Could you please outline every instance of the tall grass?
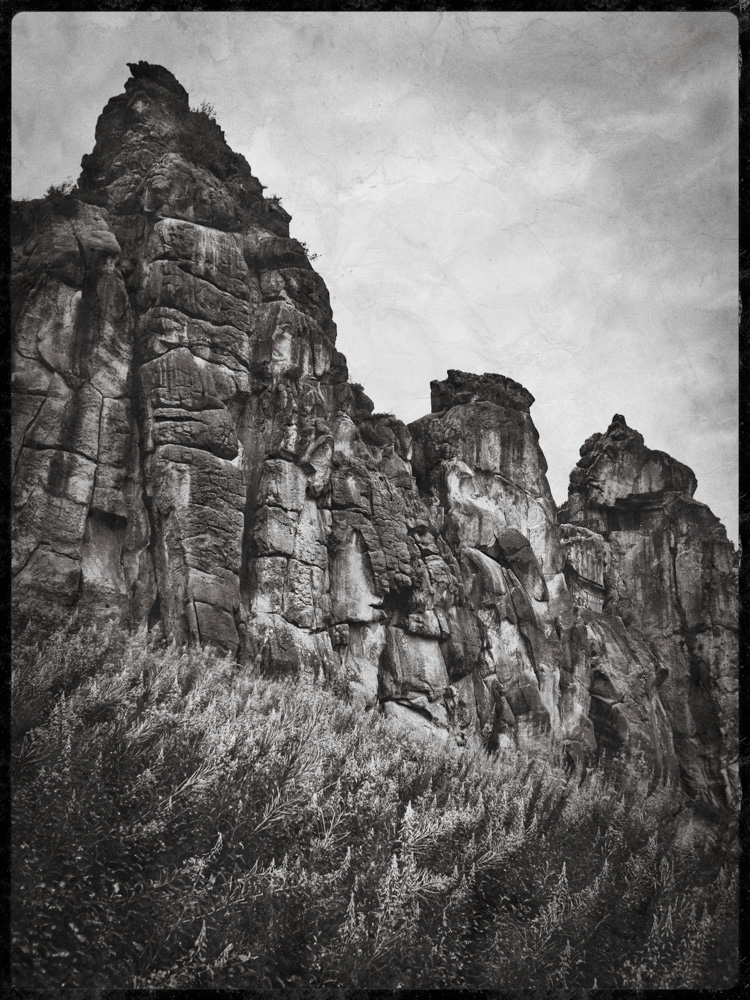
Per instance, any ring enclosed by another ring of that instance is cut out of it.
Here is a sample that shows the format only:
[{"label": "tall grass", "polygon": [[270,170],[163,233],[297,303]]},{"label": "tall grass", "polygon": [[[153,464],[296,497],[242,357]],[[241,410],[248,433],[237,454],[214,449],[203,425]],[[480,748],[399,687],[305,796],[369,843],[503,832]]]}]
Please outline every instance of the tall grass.
[{"label": "tall grass", "polygon": [[410,742],[373,711],[367,714],[332,691],[297,679],[266,678],[206,652],[156,644],[142,631],[130,636],[110,627],[57,634],[39,648],[22,640],[16,646],[13,686],[13,959],[16,987],[221,988],[335,987],[366,988],[722,988],[736,976],[736,861],[730,842],[674,837],[678,795],[655,781],[643,764],[616,760],[583,774],[568,774],[556,749],[534,739],[490,756],[479,744],[463,749]]}]

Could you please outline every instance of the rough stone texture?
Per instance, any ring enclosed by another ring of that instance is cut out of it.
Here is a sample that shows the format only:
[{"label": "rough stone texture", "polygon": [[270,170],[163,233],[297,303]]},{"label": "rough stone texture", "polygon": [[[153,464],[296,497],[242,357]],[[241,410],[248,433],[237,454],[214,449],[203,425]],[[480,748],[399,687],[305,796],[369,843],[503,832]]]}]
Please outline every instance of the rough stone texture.
[{"label": "rough stone texture", "polygon": [[621,619],[629,637],[642,636],[656,661],[660,700],[670,723],[683,782],[690,794],[712,805],[737,802],[738,778],[737,696],[738,692],[738,656],[737,557],[723,527],[706,506],[692,499],[697,483],[692,471],[666,454],[648,449],[639,433],[628,427],[622,415],[615,415],[606,433],[593,435],[581,448],[581,459],[571,475],[568,503],[561,511],[561,519],[572,522],[562,528],[567,561],[566,572],[577,600],[593,608],[599,601],[609,616]]},{"label": "rough stone texture", "polygon": [[492,748],[532,727],[564,741],[571,759],[583,761],[598,747],[643,751],[664,774],[681,772],[687,792],[717,806],[732,789],[736,612],[731,548],[709,511],[691,499],[696,480],[685,466],[648,449],[621,421],[583,446],[564,525],[559,524],[530,410],[534,398],[511,378],[454,372],[432,385],[432,413],[409,426],[374,409],[361,387],[349,383],[324,283],[289,232],[289,216],[263,188],[209,115],[190,111],[187,93],[166,69],[139,62],[121,94],[106,104],[74,194],[14,206],[13,332],[14,598],[17,614],[47,626],[72,612],[162,626],[181,642],[210,643],[268,671],[347,676],[363,711],[378,709],[411,732],[460,741],[480,734]]},{"label": "rough stone texture", "polygon": [[657,690],[658,666],[648,647],[637,639],[630,641],[619,621],[603,614],[603,541],[600,535],[582,528],[560,525],[545,475],[546,466],[530,414],[532,397],[518,384],[499,376],[449,372],[446,381],[432,383],[433,414],[412,424],[414,470],[429,508],[436,512],[436,524],[459,562],[464,602],[450,612],[452,624],[447,656],[454,677],[468,669],[475,677],[477,719],[492,726],[491,743],[524,726],[541,724],[563,738],[573,759],[583,759],[597,745],[613,752],[624,746],[645,751],[661,771],[676,776],[677,766],[672,737]]}]

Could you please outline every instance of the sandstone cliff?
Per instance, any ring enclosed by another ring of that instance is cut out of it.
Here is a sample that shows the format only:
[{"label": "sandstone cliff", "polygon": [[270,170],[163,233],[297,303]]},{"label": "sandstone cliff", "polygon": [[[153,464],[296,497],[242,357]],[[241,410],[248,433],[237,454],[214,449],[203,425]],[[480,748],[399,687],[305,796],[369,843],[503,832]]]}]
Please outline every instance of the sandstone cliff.
[{"label": "sandstone cliff", "polygon": [[13,596],[19,619],[48,625],[76,610],[83,616],[117,615],[129,623],[159,624],[180,641],[211,643],[264,670],[348,676],[361,703],[433,735],[460,740],[467,729],[482,733],[491,747],[540,725],[581,761],[597,747],[645,752],[663,774],[682,775],[687,793],[715,808],[733,801],[736,788],[736,600],[732,549],[715,517],[692,499],[695,478],[681,463],[649,450],[621,418],[585,444],[560,526],[525,388],[505,377],[454,372],[432,386],[432,413],[407,427],[393,416],[375,414],[368,396],[348,380],[325,285],[288,229],[290,217],[263,188],[208,115],[190,110],[186,92],[167,70],[139,62],[121,94],[106,104],[74,194],[16,206],[14,232]]}]

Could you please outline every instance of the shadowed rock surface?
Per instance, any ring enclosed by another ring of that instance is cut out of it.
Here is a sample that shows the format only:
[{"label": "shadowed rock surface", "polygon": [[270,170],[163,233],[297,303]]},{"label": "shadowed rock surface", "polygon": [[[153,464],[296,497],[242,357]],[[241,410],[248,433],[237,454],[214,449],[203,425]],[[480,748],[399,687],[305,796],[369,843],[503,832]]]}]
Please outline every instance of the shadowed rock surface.
[{"label": "shadowed rock surface", "polygon": [[267,670],[349,676],[364,711],[377,707],[412,731],[461,740],[467,729],[482,733],[491,747],[538,726],[565,743],[572,759],[584,761],[595,748],[642,750],[662,774],[681,775],[687,793],[715,810],[736,801],[736,573],[733,548],[708,508],[692,500],[696,478],[679,462],[647,448],[621,417],[585,443],[559,520],[530,411],[533,396],[509,377],[452,372],[432,385],[432,413],[407,426],[393,416],[376,414],[362,388],[349,383],[324,283],[289,230],[290,217],[264,189],[209,115],[190,110],[187,93],[166,69],[139,62],[121,94],[106,104],[74,194],[14,206],[13,596],[18,619],[49,627],[72,612],[161,626],[180,641],[211,643]]}]

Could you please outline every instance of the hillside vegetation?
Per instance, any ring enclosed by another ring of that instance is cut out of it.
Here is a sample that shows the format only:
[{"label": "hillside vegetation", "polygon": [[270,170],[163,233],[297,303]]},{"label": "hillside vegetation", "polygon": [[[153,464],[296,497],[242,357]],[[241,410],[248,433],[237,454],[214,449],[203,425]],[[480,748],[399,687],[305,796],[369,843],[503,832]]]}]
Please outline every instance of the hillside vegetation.
[{"label": "hillside vegetation", "polygon": [[584,773],[571,773],[549,743],[527,739],[517,748],[489,755],[479,744],[462,748],[410,741],[380,717],[349,702],[344,680],[316,686],[302,678],[265,677],[201,650],[183,650],[111,627],[60,631],[39,647],[23,636],[16,645],[13,684],[13,978],[18,987],[211,988],[345,987],[354,988],[723,988],[735,982],[737,966],[736,851],[730,837],[678,826],[679,793],[653,780],[639,762],[605,761]]}]

